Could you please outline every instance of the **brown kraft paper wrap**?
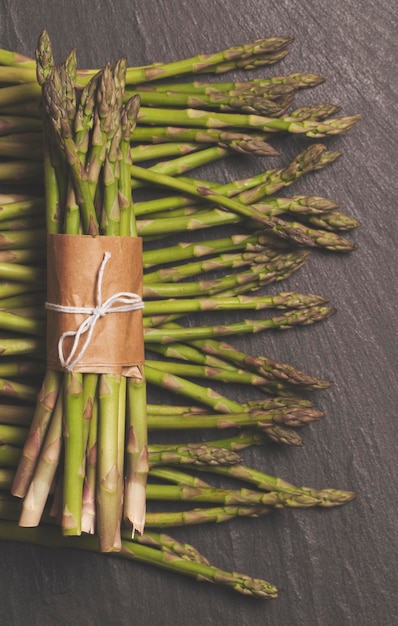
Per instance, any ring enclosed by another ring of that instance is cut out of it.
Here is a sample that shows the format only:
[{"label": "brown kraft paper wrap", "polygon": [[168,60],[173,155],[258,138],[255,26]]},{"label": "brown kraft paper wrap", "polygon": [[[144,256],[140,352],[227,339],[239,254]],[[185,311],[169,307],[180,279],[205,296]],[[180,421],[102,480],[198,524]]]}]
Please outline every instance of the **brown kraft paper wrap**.
[{"label": "brown kraft paper wrap", "polygon": [[[105,253],[111,253],[103,272],[101,296],[102,302],[120,292],[127,292],[142,297],[143,280],[142,247],[142,239],[135,237],[113,236],[100,236],[96,237],[80,235],[48,234],[47,239],[47,302],[55,305],[90,308],[97,307],[97,289],[99,272]],[[95,325],[91,339],[81,359],[73,368],[73,372],[96,373],[118,373],[127,376],[135,375],[135,366],[144,365],[144,346],[142,310],[124,312],[110,312],[99,318]],[[47,310],[47,363],[49,368],[65,372],[58,355],[58,343],[64,332],[76,332],[83,321],[89,317],[89,313],[69,313]],[[75,338],[67,336],[63,343],[63,353],[66,358],[69,354]],[[87,333],[80,338],[78,352],[87,337]]]}]

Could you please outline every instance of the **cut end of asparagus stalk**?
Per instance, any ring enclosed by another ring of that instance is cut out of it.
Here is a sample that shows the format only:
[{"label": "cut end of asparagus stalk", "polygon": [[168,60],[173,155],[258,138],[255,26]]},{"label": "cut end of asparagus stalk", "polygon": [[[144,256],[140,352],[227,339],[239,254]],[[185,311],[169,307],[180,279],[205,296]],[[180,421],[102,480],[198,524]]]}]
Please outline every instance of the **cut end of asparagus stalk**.
[{"label": "cut end of asparagus stalk", "polygon": [[138,458],[135,472],[126,484],[124,502],[124,516],[126,523],[128,523],[132,530],[132,538],[137,531],[140,535],[144,532],[146,512],[146,490],[147,476],[149,469],[147,448],[145,447],[141,452]]},{"label": "cut end of asparagus stalk", "polygon": [[81,533],[80,524],[80,520],[77,521],[70,511],[67,506],[65,506],[62,513],[62,531],[64,536],[79,536]]},{"label": "cut end of asparagus stalk", "polygon": [[131,502],[127,502],[125,516],[127,521],[131,527],[131,535],[133,539],[137,531],[140,535],[144,532],[146,513],[146,486],[136,481],[133,486],[129,498],[135,504],[131,507]]},{"label": "cut end of asparagus stalk", "polygon": [[84,485],[83,491],[82,512],[82,520],[81,525],[82,533],[90,534],[94,534],[95,532],[96,509],[95,508],[95,495],[92,490],[86,478]]}]

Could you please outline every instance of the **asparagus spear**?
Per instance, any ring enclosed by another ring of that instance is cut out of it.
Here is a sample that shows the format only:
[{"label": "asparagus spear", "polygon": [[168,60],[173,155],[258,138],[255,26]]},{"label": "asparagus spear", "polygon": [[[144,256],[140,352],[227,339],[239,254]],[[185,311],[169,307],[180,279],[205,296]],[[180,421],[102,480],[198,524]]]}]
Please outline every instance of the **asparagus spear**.
[{"label": "asparagus spear", "polygon": [[126,469],[124,511],[124,518],[131,525],[133,537],[136,530],[142,535],[144,529],[146,512],[146,484],[149,466],[147,446],[146,383],[144,372],[137,368],[137,374],[128,383],[128,427],[126,457]]},{"label": "asparagus spear", "polygon": [[204,298],[169,300],[159,300],[147,302],[145,312],[146,315],[152,315],[156,313],[166,313],[223,310],[245,309],[260,310],[271,308],[284,309],[294,308],[299,309],[316,305],[321,305],[326,304],[327,300],[322,296],[289,292],[282,292],[275,295],[253,297],[247,296]]},{"label": "asparagus spear", "polygon": [[307,391],[328,388],[331,384],[330,382],[315,378],[287,364],[280,363],[268,357],[262,356],[254,357],[236,349],[235,347],[225,342],[221,342],[209,339],[203,341],[199,340],[190,343],[200,348],[204,353],[213,355],[249,369],[267,377],[271,376],[276,379],[293,386],[299,385],[304,387]]},{"label": "asparagus spear", "polygon": [[253,78],[249,81],[229,82],[224,80],[222,83],[214,82],[198,81],[179,83],[175,82],[171,83],[162,82],[158,83],[137,85],[137,89],[148,91],[167,91],[172,90],[180,92],[191,93],[197,92],[201,93],[211,89],[222,90],[237,90],[250,88],[253,85],[262,88],[269,88],[275,85],[286,85],[291,86],[295,89],[308,88],[314,87],[324,82],[324,78],[318,74],[310,73],[293,73],[285,75],[276,75],[260,78]]},{"label": "asparagus spear", "polygon": [[41,519],[44,509],[60,458],[61,451],[62,431],[63,403],[63,395],[61,387],[54,410],[39,459],[27,491],[22,503],[22,510],[19,519],[19,525],[25,527],[33,527],[38,525]]},{"label": "asparagus spear", "polygon": [[147,328],[145,334],[145,339],[146,343],[166,343],[184,340],[209,338],[221,335],[225,335],[242,334],[252,332],[258,332],[268,329],[285,329],[293,327],[295,325],[307,325],[325,319],[335,312],[333,308],[326,306],[316,306],[295,311],[290,311],[280,316],[262,320],[247,320],[233,324],[209,327],[198,327],[187,329],[183,328],[177,329]]},{"label": "asparagus spear", "polygon": [[[238,200],[246,204],[251,204],[261,201],[265,196],[269,196],[275,193],[282,188],[290,185],[302,176],[309,173],[325,167],[341,156],[340,152],[327,150],[323,144],[316,143],[310,146],[301,152],[285,167],[269,170],[246,179],[234,181],[220,186],[211,181],[197,180],[180,176],[181,180],[199,186],[205,186],[213,189],[219,193],[234,197],[238,194]],[[253,196],[249,190],[253,190]]]},{"label": "asparagus spear", "polygon": [[318,490],[306,487],[298,487],[278,477],[274,477],[244,465],[235,464],[230,466],[214,466],[210,467],[205,470],[213,473],[232,477],[256,486],[259,489],[274,492],[282,493],[286,495],[302,494],[317,501],[317,506],[326,507],[339,506],[354,499],[357,495],[350,491],[343,490],[327,489]]},{"label": "asparagus spear", "polygon": [[170,247],[153,250],[145,250],[143,256],[144,268],[148,268],[168,262],[176,262],[210,255],[219,252],[227,252],[232,250],[236,251],[240,249],[248,251],[261,249],[263,237],[258,233],[247,233],[245,234],[233,234],[227,237],[215,239],[208,239],[204,242],[192,242],[186,241],[180,242]]},{"label": "asparagus spear", "polygon": [[[278,592],[276,587],[265,581],[251,578],[243,574],[225,572],[218,568],[201,563],[193,562],[177,556],[170,560],[168,551],[153,548],[123,539],[121,552],[116,554],[122,557],[157,566],[175,572],[190,576],[199,580],[205,580],[224,585],[242,594],[265,599],[275,598]],[[53,547],[71,547],[71,541],[59,535],[56,528],[46,524],[33,529],[18,528],[14,522],[0,521],[0,535],[3,540],[18,541]],[[98,552],[97,537],[88,535],[74,538],[73,543],[74,548]]]},{"label": "asparagus spear", "polygon": [[22,452],[22,457],[17,469],[13,483],[12,490],[13,495],[23,498],[26,495],[43,442],[45,436],[50,422],[60,390],[61,377],[60,373],[48,370],[44,378],[38,397],[35,411],[30,428],[28,437]]},{"label": "asparagus spear", "polygon": [[98,473],[97,484],[97,525],[101,550],[105,552],[121,550],[119,506],[120,502],[119,481],[119,474],[122,470],[118,465],[118,430],[115,426],[115,411],[118,411],[120,386],[121,382],[120,375],[102,374],[99,378],[99,411],[97,469]]},{"label": "asparagus spear", "polygon": [[[208,109],[223,112],[232,112],[237,111],[252,114],[252,113],[271,117],[276,117],[282,114],[286,110],[286,106],[292,102],[292,94],[286,94],[282,102],[272,99],[267,98],[265,94],[259,94],[247,92],[241,92],[234,94],[228,94],[227,92],[195,95],[181,93],[167,92],[144,92],[140,96],[142,105],[148,107],[180,107],[204,110]],[[127,91],[128,96],[134,95],[134,92]]]},{"label": "asparagus spear", "polygon": [[262,253],[256,252],[245,252],[220,254],[219,256],[214,256],[205,259],[163,268],[146,273],[144,278],[146,286],[152,283],[167,282],[179,282],[186,278],[214,271],[230,269],[238,269],[249,266],[252,263],[262,264],[270,261],[277,256],[277,251],[271,250]]},{"label": "asparagus spear", "polygon": [[151,107],[142,107],[140,111],[139,122],[144,125],[161,125],[176,124],[180,126],[194,126],[200,128],[216,128],[235,127],[245,129],[254,129],[270,133],[281,132],[285,133],[304,134],[313,138],[320,138],[342,134],[354,126],[360,119],[360,115],[355,115],[332,119],[322,122],[309,119],[301,121],[290,117],[273,118],[261,115],[237,113],[225,113],[211,112],[199,109],[166,109]]},{"label": "asparagus spear", "polygon": [[175,445],[171,446],[165,445],[151,445],[148,455],[148,460],[151,467],[161,465],[187,465],[201,466],[226,465],[238,463],[241,460],[238,454],[228,449],[224,449],[218,446],[214,447],[208,444],[187,444],[183,445]]},{"label": "asparagus spear", "polygon": [[156,144],[160,142],[179,142],[183,141],[194,142],[197,144],[211,144],[216,143],[221,147],[227,148],[245,154],[252,154],[260,156],[276,156],[278,153],[276,149],[259,137],[254,137],[250,134],[239,131],[212,129],[199,129],[194,128],[178,127],[174,125],[167,126],[147,127],[141,126],[136,129],[134,138],[134,142],[152,142]]},{"label": "asparagus spear", "polygon": [[0,418],[2,424],[6,424],[16,426],[28,426],[31,424],[33,413],[31,407],[25,406],[2,404]]},{"label": "asparagus spear", "polygon": [[[141,535],[144,531],[146,510],[146,484],[149,467],[148,463],[147,442],[146,397],[146,388],[145,367],[135,366],[127,382],[127,399],[128,407],[126,423],[127,438],[125,484],[123,514],[125,521],[131,525],[133,537],[136,529]],[[124,126],[124,139],[122,151],[126,157],[123,161],[124,183],[122,177],[122,195],[126,199],[127,215],[127,220],[121,222],[120,234],[137,236],[138,234],[135,210],[131,199],[132,193],[129,168],[129,157],[130,153],[128,148],[132,134],[136,127],[140,102],[137,96],[133,96],[129,101],[125,109],[126,113],[123,119]]]},{"label": "asparagus spear", "polygon": [[[0,350],[3,357],[7,356],[26,355],[32,355],[43,354],[43,342],[35,338],[10,338],[0,338]],[[45,391],[43,395],[47,395]],[[50,388],[53,387],[51,383]]]},{"label": "asparagus spear", "polygon": [[306,221],[316,228],[327,230],[348,230],[359,227],[362,224],[357,220],[338,211],[330,211],[326,214],[316,215],[311,215],[306,217]]},{"label": "asparagus spear", "polygon": [[0,378],[0,396],[4,396],[9,398],[13,398],[30,403],[34,403],[36,398],[37,393],[37,389],[31,385],[29,385],[17,382],[4,378]]},{"label": "asparagus spear", "polygon": [[96,509],[97,471],[97,451],[98,433],[98,406],[97,395],[93,394],[91,410],[90,411],[91,415],[88,436],[86,443],[86,462],[82,503],[82,532],[92,534],[94,534],[96,527]]},{"label": "asparagus spear", "polygon": [[221,67],[221,71],[228,71],[236,67],[244,67],[256,57],[260,59],[264,56],[273,54],[285,49],[293,40],[289,37],[274,37],[266,39],[260,39],[248,44],[231,48],[212,54],[199,55],[189,58],[166,64],[158,64],[144,68],[128,68],[126,80],[127,84],[133,84],[167,78],[173,76],[179,76],[184,74],[195,73],[203,71],[210,72],[214,71],[219,72]]},{"label": "asparagus spear", "polygon": [[[277,424],[298,427],[317,421],[323,416],[322,412],[312,408],[296,407],[271,409],[267,411],[256,410],[239,413],[224,414],[190,415],[170,415],[166,417],[148,415],[148,425],[150,429],[168,430],[179,429],[198,429],[215,428],[219,429],[232,428],[241,428],[245,427],[263,429],[266,435],[268,427]],[[172,368],[171,368],[170,377],[172,373]]]},{"label": "asparagus spear", "polygon": [[147,526],[156,528],[186,526],[207,523],[219,523],[229,521],[237,517],[248,517],[255,518],[269,513],[271,508],[264,506],[225,505],[227,506],[220,506],[201,508],[179,511],[165,511],[160,513],[152,512],[147,512]]},{"label": "asparagus spear", "polygon": [[[274,491],[262,492],[246,489],[224,489],[213,487],[189,487],[177,485],[159,485],[150,483],[147,487],[148,498],[152,500],[159,500],[203,502],[218,503],[226,505],[233,504],[247,505],[251,504],[255,505],[260,504],[277,508],[308,508],[318,506],[324,506],[324,499],[315,493],[310,494],[302,490],[295,493],[288,491]],[[341,492],[341,500],[326,503],[326,507],[339,506],[352,499],[356,496],[351,492]]]}]

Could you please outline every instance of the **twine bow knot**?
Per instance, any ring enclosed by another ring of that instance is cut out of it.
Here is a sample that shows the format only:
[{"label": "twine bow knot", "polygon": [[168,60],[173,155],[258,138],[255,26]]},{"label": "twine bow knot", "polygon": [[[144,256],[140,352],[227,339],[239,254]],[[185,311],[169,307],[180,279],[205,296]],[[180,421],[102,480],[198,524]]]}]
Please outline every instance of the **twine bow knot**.
[{"label": "twine bow knot", "polygon": [[[103,302],[102,299],[102,286],[104,273],[106,265],[111,257],[110,251],[105,253],[98,272],[96,303],[96,307],[79,307],[62,305],[46,302],[45,305],[46,309],[62,313],[83,314],[87,314],[86,318],[75,331],[66,331],[60,337],[58,343],[58,356],[62,368],[68,371],[73,371],[78,362],[82,359],[91,341],[95,327],[99,319],[110,313],[115,313],[128,312],[145,308],[141,297],[137,294],[132,292],[118,292],[112,295]],[[69,354],[66,358],[64,352],[64,342],[69,337],[75,337]],[[87,336],[79,351],[78,350],[80,341],[82,336],[87,333]]]}]

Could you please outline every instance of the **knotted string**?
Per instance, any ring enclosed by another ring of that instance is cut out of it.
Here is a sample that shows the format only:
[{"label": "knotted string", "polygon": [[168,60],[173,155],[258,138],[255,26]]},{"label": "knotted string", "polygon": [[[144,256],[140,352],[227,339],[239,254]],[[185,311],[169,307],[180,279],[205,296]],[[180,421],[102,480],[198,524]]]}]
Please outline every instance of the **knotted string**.
[{"label": "knotted string", "polygon": [[[141,298],[138,294],[129,292],[118,292],[102,302],[102,287],[103,277],[106,265],[111,257],[111,252],[105,252],[101,265],[98,272],[96,306],[94,307],[79,307],[62,305],[46,302],[45,305],[46,309],[62,313],[83,314],[87,314],[88,317],[80,324],[76,331],[68,331],[63,333],[59,339],[58,344],[58,356],[62,368],[68,371],[72,371],[77,364],[83,357],[90,343],[97,321],[102,317],[110,313],[128,312],[145,308]],[[73,345],[68,356],[65,359],[63,348],[64,342],[67,337],[74,337]],[[87,336],[81,348],[76,357],[75,356],[78,349],[81,337],[87,333]]]}]

